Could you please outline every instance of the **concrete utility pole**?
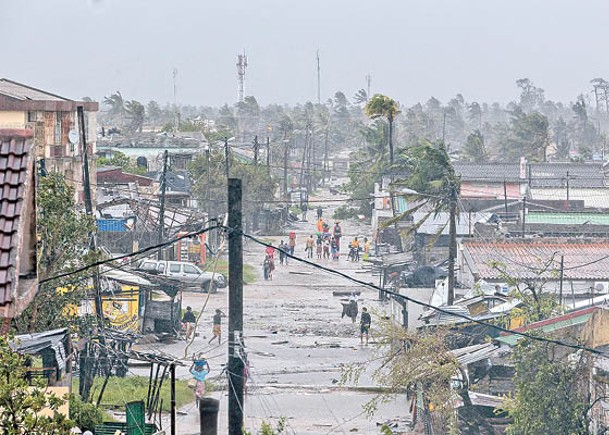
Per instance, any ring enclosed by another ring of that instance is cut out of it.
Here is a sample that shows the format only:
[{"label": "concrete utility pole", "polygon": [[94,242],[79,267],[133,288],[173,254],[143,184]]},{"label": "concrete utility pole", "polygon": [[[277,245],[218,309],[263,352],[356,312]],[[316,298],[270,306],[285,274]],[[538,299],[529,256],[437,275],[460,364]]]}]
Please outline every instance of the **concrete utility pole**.
[{"label": "concrete utility pole", "polygon": [[527,196],[523,197],[522,214],[522,238],[525,238],[526,232],[526,197]]},{"label": "concrete utility pole", "polygon": [[448,278],[448,290],[447,305],[452,305],[454,302],[455,274],[455,262],[457,255],[456,226],[457,198],[458,193],[456,187],[452,186],[450,194],[449,241]]},{"label": "concrete utility pole", "polygon": [[241,179],[230,178],[228,182],[228,238],[229,260],[229,344],[228,377],[229,386],[228,415],[229,435],[242,435],[243,422],[244,364],[242,357],[243,329],[243,263],[242,228],[242,188]]},{"label": "concrete utility pole", "polygon": [[227,181],[229,179],[230,173],[230,161],[229,163],[230,155],[230,151],[229,146],[228,137],[224,137],[225,155],[225,169]]},{"label": "concrete utility pole", "polygon": [[170,435],[177,435],[176,421],[177,423],[176,414],[176,391],[175,387],[176,385],[175,364],[173,361],[170,365],[171,387],[170,407],[171,407],[171,428]]},{"label": "concrete utility pole", "polygon": [[[86,215],[94,217],[88,162],[88,152],[84,111],[84,106],[77,106],[77,115],[80,134],[80,141],[82,146],[83,168],[83,181]],[[96,267],[92,278],[95,292],[95,309],[100,345],[105,345],[105,339],[103,335],[103,315],[99,274],[99,269]],[[93,382],[93,374],[90,370],[91,357],[89,345],[87,342],[87,347],[84,353],[85,357],[84,364],[81,363],[80,374],[81,378],[80,391],[83,400],[88,400],[88,396]],[[90,235],[90,249],[94,251],[97,249],[96,235],[94,231]]]},{"label": "concrete utility pole", "polygon": [[270,139],[267,135],[266,142],[266,149],[267,151],[266,158],[267,172],[270,177],[270,168],[271,154],[270,143]]},{"label": "concrete utility pole", "polygon": [[[164,217],[165,207],[166,181],[166,176],[168,164],[168,150],[165,150],[164,153],[163,164],[163,168],[160,187],[161,189],[160,198],[158,232],[157,239],[157,243],[160,244],[163,242],[164,234]],[[164,256],[163,254],[164,250],[159,248],[158,255],[158,259],[162,260]]]}]

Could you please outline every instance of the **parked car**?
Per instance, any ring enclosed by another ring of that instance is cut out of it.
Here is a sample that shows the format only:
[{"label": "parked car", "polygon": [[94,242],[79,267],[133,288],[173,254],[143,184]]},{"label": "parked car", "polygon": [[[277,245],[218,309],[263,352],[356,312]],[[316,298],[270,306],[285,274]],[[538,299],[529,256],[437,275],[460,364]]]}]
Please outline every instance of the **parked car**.
[{"label": "parked car", "polygon": [[177,261],[168,261],[150,260],[146,259],[136,263],[136,270],[152,274],[166,276],[179,281],[189,287],[195,288],[205,292],[215,293],[218,288],[224,288],[228,285],[224,274],[218,273],[206,272],[193,263]]}]

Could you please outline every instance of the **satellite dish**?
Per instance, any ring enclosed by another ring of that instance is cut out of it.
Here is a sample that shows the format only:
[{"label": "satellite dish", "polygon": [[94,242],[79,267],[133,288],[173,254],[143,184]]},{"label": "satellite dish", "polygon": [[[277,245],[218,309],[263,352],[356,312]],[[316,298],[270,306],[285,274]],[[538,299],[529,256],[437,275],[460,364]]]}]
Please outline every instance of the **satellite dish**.
[{"label": "satellite dish", "polygon": [[77,131],[75,130],[70,130],[68,134],[68,138],[70,143],[73,144],[75,144],[79,142],[79,136]]}]

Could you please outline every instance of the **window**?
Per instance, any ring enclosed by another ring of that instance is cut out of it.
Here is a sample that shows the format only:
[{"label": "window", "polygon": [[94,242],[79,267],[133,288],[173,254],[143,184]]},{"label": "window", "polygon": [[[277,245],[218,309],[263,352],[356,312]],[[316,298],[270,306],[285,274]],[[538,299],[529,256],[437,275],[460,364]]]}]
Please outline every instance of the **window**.
[{"label": "window", "polygon": [[196,267],[195,267],[191,265],[184,265],[183,267],[184,273],[191,274],[199,274],[199,272]]},{"label": "window", "polygon": [[155,263],[151,262],[146,262],[142,264],[141,269],[147,271],[151,271],[155,270]]},{"label": "window", "polygon": [[170,264],[170,272],[173,273],[180,273],[180,264]]},{"label": "window", "polygon": [[165,272],[165,265],[164,263],[160,263],[158,267],[158,270],[161,274]]},{"label": "window", "polygon": [[34,111],[28,111],[27,114],[27,122],[36,122],[37,120],[37,113]]}]

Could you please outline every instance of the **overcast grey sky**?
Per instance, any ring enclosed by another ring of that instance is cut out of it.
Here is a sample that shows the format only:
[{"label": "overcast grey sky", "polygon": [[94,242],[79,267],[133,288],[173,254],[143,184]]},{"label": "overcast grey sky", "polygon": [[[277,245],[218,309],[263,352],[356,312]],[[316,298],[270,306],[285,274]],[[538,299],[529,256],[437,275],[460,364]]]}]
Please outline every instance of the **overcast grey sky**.
[{"label": "overcast grey sky", "polygon": [[546,90],[546,97],[564,101],[574,100],[577,94],[590,91],[589,80],[595,77],[609,78],[609,58],[605,44],[609,20],[609,2],[605,0],[392,0],[28,0],[0,0],[0,75],[73,98],[88,96],[98,100],[119,89],[125,98],[146,101],[154,99],[162,103],[173,100],[172,68],[178,68],[178,102],[208,106],[236,102],[236,55],[245,49],[250,63],[246,77],[246,95],[254,95],[261,104],[316,101],[316,49],[320,50],[322,73],[322,100],[341,89],[350,99],[358,88],[365,88],[365,74],[372,74],[372,93],[386,93],[406,105],[427,100],[431,94],[444,101],[461,92],[467,100],[506,102],[518,98],[515,80],[526,76]]}]

